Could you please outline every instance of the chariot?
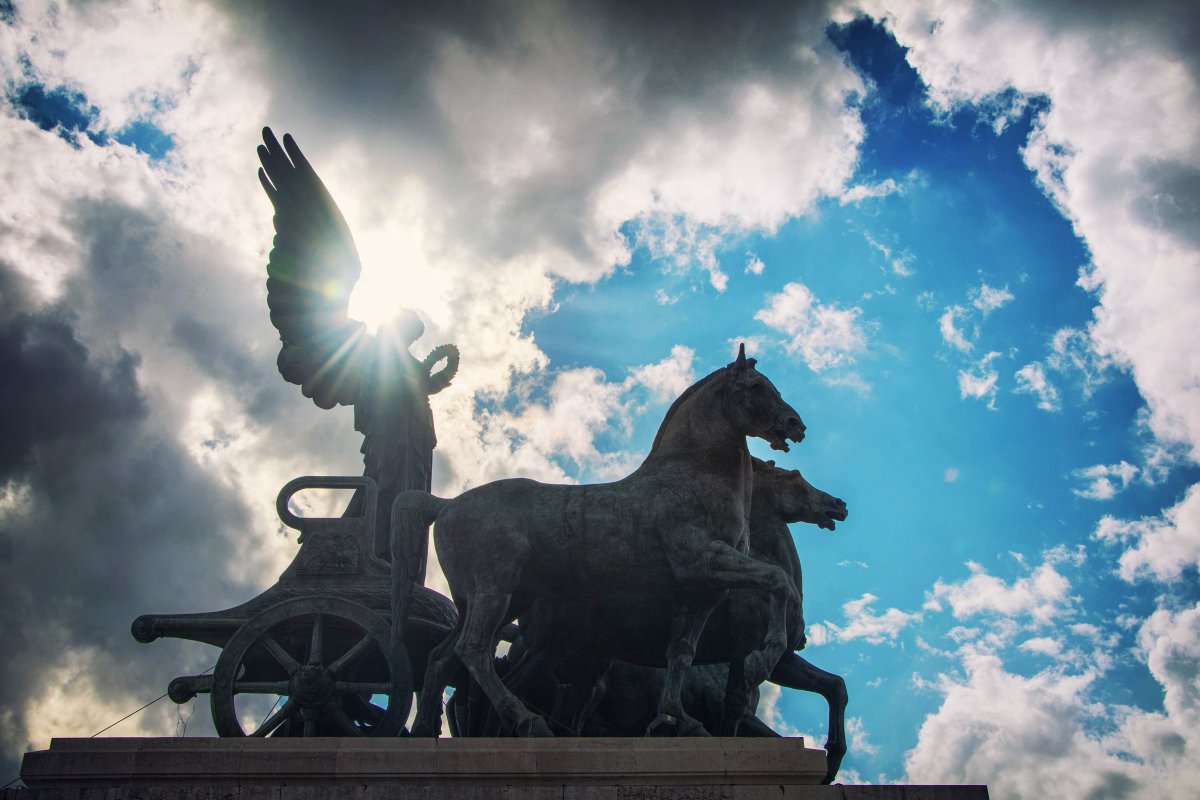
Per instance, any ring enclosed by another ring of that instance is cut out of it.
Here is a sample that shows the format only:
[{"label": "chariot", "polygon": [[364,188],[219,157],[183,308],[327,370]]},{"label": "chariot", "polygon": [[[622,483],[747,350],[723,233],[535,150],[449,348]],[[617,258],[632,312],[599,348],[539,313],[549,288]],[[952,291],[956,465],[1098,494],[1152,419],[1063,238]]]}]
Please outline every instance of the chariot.
[{"label": "chariot", "polygon": [[[171,681],[167,692],[174,703],[184,703],[208,693],[215,727],[220,736],[401,736],[411,708],[414,691],[422,688],[428,652],[454,627],[458,614],[450,599],[412,580],[420,571],[390,552],[389,530],[375,524],[377,487],[370,477],[305,477],[286,483],[277,497],[276,508],[283,523],[299,531],[299,551],[278,582],[251,600],[228,609],[206,613],[142,615],[133,622],[132,635],[143,644],[164,637],[196,641],[222,648],[211,674],[180,676]],[[361,516],[300,517],[288,506],[293,495],[304,489],[351,489],[365,493]],[[397,606],[403,619],[393,619],[393,574],[412,587]]]}]

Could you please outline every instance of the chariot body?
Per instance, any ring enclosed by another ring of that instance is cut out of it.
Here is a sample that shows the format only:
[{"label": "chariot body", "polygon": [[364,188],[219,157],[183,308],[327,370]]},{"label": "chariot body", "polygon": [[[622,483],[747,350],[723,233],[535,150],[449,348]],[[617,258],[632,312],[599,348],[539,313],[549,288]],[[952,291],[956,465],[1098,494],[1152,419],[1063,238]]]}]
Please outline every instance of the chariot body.
[{"label": "chariot body", "polygon": [[[228,609],[206,613],[142,615],[132,623],[132,635],[143,644],[165,636],[195,641],[223,648],[210,674],[176,677],[167,692],[175,703],[186,703],[201,694],[209,694],[215,727],[220,736],[392,736],[400,734],[409,715],[414,690],[422,688],[428,654],[456,624],[457,612],[449,598],[410,580],[419,565],[404,562],[404,554],[392,557],[385,527],[376,525],[377,485],[368,477],[300,477],[285,485],[276,499],[280,520],[299,532],[299,551],[278,582],[251,600]],[[354,504],[360,515],[331,518],[297,516],[288,505],[293,495],[304,489],[352,489],[362,492],[365,502]],[[393,615],[393,571],[412,590],[400,596],[400,620]]]}]

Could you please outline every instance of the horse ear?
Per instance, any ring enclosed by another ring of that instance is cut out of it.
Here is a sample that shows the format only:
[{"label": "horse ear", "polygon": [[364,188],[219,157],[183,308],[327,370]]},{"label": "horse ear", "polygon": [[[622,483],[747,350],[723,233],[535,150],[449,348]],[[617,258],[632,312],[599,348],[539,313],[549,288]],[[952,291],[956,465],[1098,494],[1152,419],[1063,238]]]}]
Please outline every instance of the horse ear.
[{"label": "horse ear", "polygon": [[741,372],[745,371],[747,367],[747,361],[745,355],[745,348],[744,343],[739,343],[739,349],[737,357],[734,363],[735,369],[736,371]]}]

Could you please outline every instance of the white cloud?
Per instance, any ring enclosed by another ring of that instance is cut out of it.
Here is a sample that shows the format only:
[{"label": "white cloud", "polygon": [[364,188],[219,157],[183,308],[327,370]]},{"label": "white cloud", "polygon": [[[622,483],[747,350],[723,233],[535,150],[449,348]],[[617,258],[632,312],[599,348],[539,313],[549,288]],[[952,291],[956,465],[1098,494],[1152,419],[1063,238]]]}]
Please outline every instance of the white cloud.
[{"label": "white cloud", "polygon": [[748,274],[759,275],[763,274],[765,267],[764,262],[756,254],[750,254],[743,271]]},{"label": "white cloud", "polygon": [[866,350],[868,334],[859,319],[863,311],[859,307],[841,308],[834,304],[822,304],[805,285],[791,281],[778,293],[768,297],[767,306],[756,313],[755,318],[770,328],[784,334],[787,338],[783,344],[790,354],[797,355],[815,372],[843,364],[853,363],[857,355]]},{"label": "white cloud", "polygon": [[[785,718],[779,704],[782,696],[781,686],[770,682],[765,682],[759,686],[759,701],[755,711],[756,715],[777,732],[784,736],[793,737],[800,737],[804,735]],[[808,741],[817,741],[812,736],[803,737]]]},{"label": "white cloud", "polygon": [[1095,500],[1109,500],[1129,486],[1130,482],[1139,474],[1139,468],[1125,461],[1110,465],[1096,465],[1074,471],[1071,475],[1089,482],[1081,489],[1072,489],[1073,493],[1083,498]]},{"label": "white cloud", "polygon": [[666,306],[675,304],[680,299],[679,296],[672,296],[663,289],[660,288],[655,291],[655,300],[660,305]]},{"label": "white cloud", "polygon": [[[1015,798],[1072,797],[1185,798],[1195,796],[1194,780],[1200,761],[1200,605],[1175,610],[1159,607],[1139,628],[1137,653],[1164,690],[1163,712],[1148,712],[1126,706],[1103,706],[1094,698],[1109,665],[1103,648],[1112,648],[1114,639],[1094,636],[1099,646],[1090,659],[1075,651],[1064,652],[1058,639],[1043,636],[1025,641],[1020,649],[1049,656],[1059,663],[1028,676],[1010,672],[998,654],[966,645],[960,652],[963,675],[940,674],[935,681],[917,681],[944,694],[941,707],[921,724],[916,746],[905,755],[906,780],[924,783],[987,783],[992,794]],[[1080,662],[1072,671],[1064,664],[1067,660]]]},{"label": "white cloud", "polygon": [[969,398],[981,400],[987,400],[987,406],[995,411],[995,403],[999,373],[990,365],[1001,354],[993,351],[988,353],[971,367],[958,373],[958,383],[961,399]]},{"label": "white cloud", "polygon": [[615,424],[619,426],[628,424],[627,410],[624,404],[624,385],[608,382],[598,369],[588,367],[561,371],[553,380],[546,403],[527,402],[518,414],[507,416],[505,424],[542,454],[566,456],[580,466],[598,463],[601,458],[594,441],[597,434]]},{"label": "white cloud", "polygon": [[1071,675],[1048,670],[1029,678],[1008,672],[998,656],[988,653],[970,653],[963,658],[964,679],[941,674],[934,685],[945,696],[939,710],[927,717],[918,732],[918,744],[905,755],[906,780],[925,783],[987,783],[992,795],[1014,798],[1122,796],[1134,788],[1133,769],[1085,733],[1085,726],[1097,712],[1085,693],[1097,676],[1093,671]]},{"label": "white cloud", "polygon": [[906,250],[898,254],[894,253],[893,248],[879,241],[868,231],[864,231],[864,237],[870,246],[880,252],[888,263],[893,273],[901,277],[910,277],[916,273],[912,268],[912,263],[915,259],[914,255]]},{"label": "white cloud", "polygon": [[[1158,609],[1145,621],[1125,614],[1112,621],[1125,628],[1139,627],[1137,653],[1165,692],[1163,713],[1100,702],[1097,697],[1121,636],[1091,623],[1061,624],[1073,609],[1067,580],[1055,568],[1060,564],[1083,565],[1084,551],[1060,546],[1043,553],[1043,564],[1027,577],[1008,584],[987,575],[979,565],[971,565],[972,577],[950,586],[937,582],[926,606],[940,610],[942,599],[950,603],[957,617],[994,612],[985,639],[977,639],[975,630],[956,628],[949,634],[959,645],[962,674],[942,674],[934,681],[914,680],[943,694],[943,704],[921,725],[916,746],[905,756],[906,779],[913,782],[987,783],[991,792],[1013,798],[1076,797],[1184,798],[1194,795],[1194,778],[1200,762],[1200,606],[1169,608],[1170,598],[1160,596]],[[1027,615],[1036,626],[1058,625],[1052,632],[1023,640],[1018,650],[1051,658],[1056,663],[1028,676],[1009,671],[1000,655],[1021,629],[1015,620]],[[1146,540],[1166,533],[1164,524],[1132,526],[1107,518],[1096,537],[1138,544],[1125,555],[1137,552]],[[1150,574],[1168,580],[1178,578],[1179,560],[1194,564],[1195,555],[1179,558],[1151,545],[1159,558]],[[1128,581],[1144,575],[1145,551],[1141,557],[1122,564],[1122,574]],[[1083,639],[1091,654],[1065,643],[1067,633]]]},{"label": "white cloud", "polygon": [[1063,644],[1061,640],[1051,637],[1035,637],[1022,642],[1019,646],[1020,650],[1047,656],[1054,659],[1060,658],[1063,653]]},{"label": "white cloud", "polygon": [[655,402],[665,403],[675,399],[696,380],[693,365],[695,351],[683,345],[675,345],[668,357],[657,363],[635,367],[631,372],[631,380],[649,389]]},{"label": "white cloud", "polygon": [[947,483],[952,483],[958,480],[960,474],[958,468],[954,467],[949,467],[944,471],[943,480]]},{"label": "white cloud", "polygon": [[828,621],[811,625],[808,634],[810,644],[819,645],[832,641],[849,641],[860,639],[872,644],[895,641],[900,631],[923,617],[920,612],[905,612],[893,607],[880,614],[876,613],[872,607],[878,596],[865,592],[860,598],[843,603],[842,609],[846,622],[841,626]]},{"label": "white cloud", "polygon": [[1171,610],[1161,606],[1147,618],[1138,632],[1138,647],[1151,672],[1165,689],[1164,705],[1168,715],[1174,720],[1190,725],[1191,735],[1187,737],[1192,748],[1190,753],[1193,763],[1200,760],[1200,755],[1195,748],[1200,728],[1200,604],[1177,610]]},{"label": "white cloud", "polygon": [[857,394],[861,397],[869,397],[873,390],[871,385],[858,371],[848,371],[836,375],[827,373],[821,376],[821,383],[827,386],[847,389]]},{"label": "white cloud", "polygon": [[[846,95],[860,87],[855,75],[797,51],[797,56],[816,67],[825,85],[796,83],[783,86],[754,81],[733,88],[726,96],[726,110],[719,115],[689,110],[664,120],[657,131],[648,131],[619,170],[600,186],[595,196],[593,238],[610,242],[621,224],[636,218],[645,234],[643,241],[658,258],[670,260],[679,268],[698,266],[709,273],[711,283],[721,291],[727,279],[717,265],[712,249],[721,237],[754,230],[773,231],[788,218],[807,213],[820,196],[839,193],[853,171],[857,146],[863,135],[861,120],[844,103]],[[825,154],[819,159],[808,157],[815,147]],[[485,128],[477,132],[480,137],[490,135]],[[615,252],[618,261],[628,257]]]},{"label": "white cloud", "polygon": [[948,305],[939,319],[939,329],[944,341],[951,346],[964,353],[971,351],[980,335],[983,323],[990,314],[1013,300],[1015,296],[1005,287],[998,289],[983,283],[969,292],[970,305]]},{"label": "white cloud", "polygon": [[870,756],[878,754],[878,747],[870,742],[865,725],[861,717],[850,716],[846,718],[845,723],[849,752]]},{"label": "white cloud", "polygon": [[1053,412],[1061,409],[1061,398],[1058,390],[1049,380],[1041,363],[1035,361],[1024,366],[1015,373],[1017,385],[1014,391],[1018,393],[1024,393],[1032,395],[1037,399],[1037,407],[1043,410]]},{"label": "white cloud", "polygon": [[1094,534],[1097,540],[1127,545],[1118,560],[1118,572],[1123,579],[1130,582],[1143,578],[1152,578],[1157,581],[1170,582],[1179,580],[1185,569],[1200,567],[1200,485],[1193,485],[1176,505],[1166,510],[1159,516],[1124,522],[1108,515],[1101,519]]},{"label": "white cloud", "polygon": [[958,318],[966,312],[964,307],[955,305],[947,307],[939,318],[939,329],[945,342],[955,348],[963,352],[969,352],[974,345],[966,338],[956,323]]},{"label": "white cloud", "polygon": [[853,204],[857,205],[866,199],[874,199],[883,197],[903,191],[903,187],[890,177],[880,182],[873,184],[860,183],[846,189],[839,197],[839,204],[844,205]]},{"label": "white cloud", "polygon": [[1071,613],[1073,605],[1069,581],[1055,568],[1058,563],[1077,561],[1079,555],[1053,550],[1044,554],[1043,563],[1026,576],[1016,578],[1011,583],[989,574],[983,566],[975,562],[966,562],[971,575],[962,581],[948,582],[938,579],[926,597],[925,608],[929,610],[942,610],[943,602],[948,603],[955,619],[962,620],[983,614],[996,614],[1011,618],[1027,615],[1034,624],[1047,625]]},{"label": "white cloud", "polygon": [[[478,412],[468,398],[460,397],[445,410],[451,422],[439,428],[439,446],[455,453],[474,452],[473,460],[459,456],[445,463],[442,477],[450,494],[498,478],[522,476],[550,482],[575,482],[581,480],[609,480],[622,477],[634,469],[642,456],[622,450],[600,450],[596,439],[605,434],[619,441],[628,436],[633,415],[645,410],[634,390],[646,390],[652,403],[666,404],[694,382],[693,349],[676,344],[669,355],[659,362],[632,367],[624,381],[609,381],[599,369],[588,367],[557,371],[542,400],[526,397],[516,410]],[[568,474],[561,463],[565,457],[574,467]]]},{"label": "white cloud", "polygon": [[986,316],[993,311],[1002,307],[1014,299],[1014,295],[1008,290],[1007,286],[1000,288],[996,288],[984,283],[973,293],[972,305]]},{"label": "white cloud", "polygon": [[1050,351],[1047,356],[1047,364],[1053,369],[1068,376],[1074,376],[1080,381],[1084,398],[1090,397],[1094,392],[1107,378],[1107,372],[1111,365],[1111,360],[1097,353],[1091,345],[1091,340],[1087,332],[1072,328],[1066,327],[1056,331],[1052,339]]}]

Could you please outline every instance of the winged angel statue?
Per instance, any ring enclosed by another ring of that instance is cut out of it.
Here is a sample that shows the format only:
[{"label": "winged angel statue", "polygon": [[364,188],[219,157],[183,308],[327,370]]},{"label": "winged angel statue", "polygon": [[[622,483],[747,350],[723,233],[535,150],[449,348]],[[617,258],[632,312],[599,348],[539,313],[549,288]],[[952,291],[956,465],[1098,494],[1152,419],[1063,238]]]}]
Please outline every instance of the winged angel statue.
[{"label": "winged angel statue", "polygon": [[[281,335],[281,350],[276,363],[283,377],[324,410],[339,405],[354,405],[355,429],[363,434],[364,474],[379,484],[376,525],[388,532],[391,506],[396,495],[407,489],[431,490],[432,455],[436,440],[429,397],[447,387],[457,370],[460,353],[450,343],[435,348],[421,361],[409,352],[425,327],[414,311],[403,309],[372,336],[364,324],[348,317],[350,293],[361,272],[361,263],[349,227],[329,192],[291,136],[284,134],[282,147],[269,127],[263,130],[264,144],[256,148],[262,165],[258,176],[274,208],[275,237],[267,266],[267,289],[271,320]],[[345,514],[362,514],[363,492],[359,490]],[[417,575],[424,575],[424,552],[418,556]],[[434,373],[434,367],[444,360],[446,365]]]}]

